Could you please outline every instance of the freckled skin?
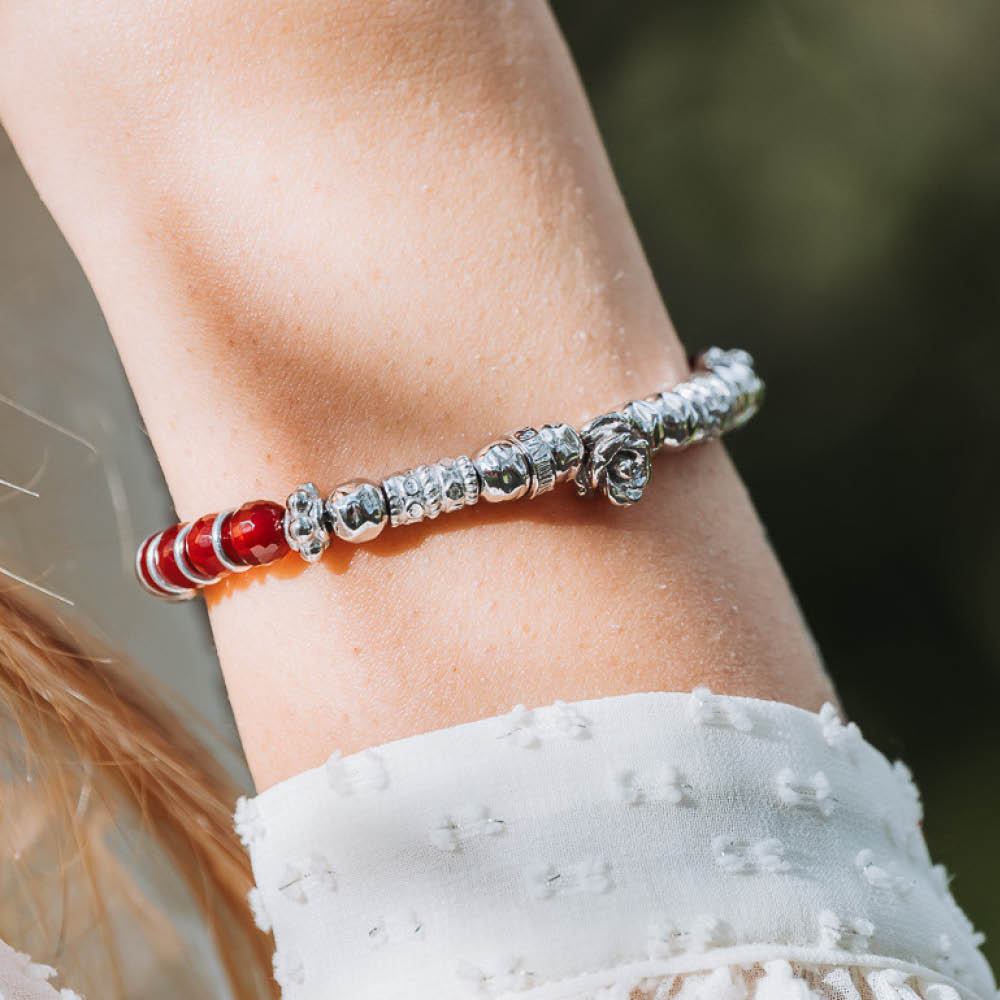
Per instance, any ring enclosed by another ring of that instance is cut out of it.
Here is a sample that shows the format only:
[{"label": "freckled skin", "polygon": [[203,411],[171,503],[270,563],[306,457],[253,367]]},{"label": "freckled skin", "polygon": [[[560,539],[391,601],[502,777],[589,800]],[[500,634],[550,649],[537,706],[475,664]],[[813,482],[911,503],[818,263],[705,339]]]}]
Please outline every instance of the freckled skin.
[{"label": "freckled skin", "polygon": [[[0,4],[0,114],[41,194],[81,260],[107,317],[178,509],[184,519],[260,496],[279,500],[306,478],[327,491],[349,477],[373,478],[446,455],[471,454],[494,436],[527,424],[564,420],[575,424],[684,375],[685,359],[633,231],[568,55],[545,6],[402,1],[394,4],[204,0],[168,5],[102,0],[3,0]],[[707,684],[715,690],[787,700],[816,710],[832,691],[750,502],[719,444],[657,458],[647,497],[627,511],[577,499],[570,488],[529,503],[477,507],[419,526],[387,531],[366,547],[334,546],[320,565],[307,570],[294,557],[215,589],[209,599],[213,632],[248,758],[260,788],[345,751],[538,702]]]}]

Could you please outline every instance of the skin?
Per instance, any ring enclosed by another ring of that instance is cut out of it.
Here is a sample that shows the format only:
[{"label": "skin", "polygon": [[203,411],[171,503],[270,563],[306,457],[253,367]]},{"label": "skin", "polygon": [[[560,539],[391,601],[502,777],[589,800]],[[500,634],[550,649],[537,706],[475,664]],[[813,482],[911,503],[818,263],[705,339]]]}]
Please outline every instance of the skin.
[{"label": "skin", "polygon": [[[461,0],[372,2],[195,0],[157,4],[105,0],[0,0],[0,115],[42,197],[82,262],[106,315],[182,520],[258,497],[280,499],[305,478],[325,492],[347,478],[381,475],[439,457],[467,454],[514,427],[560,420],[576,423],[685,376],[686,362],[618,191],[574,68],[549,11],[539,3],[480,4]],[[719,443],[657,458],[653,482],[641,505],[621,510],[563,489],[529,504],[481,505],[426,525],[391,530],[364,547],[335,544],[316,568],[293,558],[214,588],[207,598],[218,651],[251,769],[260,788],[324,760],[335,747],[348,751],[529,704],[707,684],[714,690],[788,701],[814,710],[833,695],[795,603],[743,487]]]}]

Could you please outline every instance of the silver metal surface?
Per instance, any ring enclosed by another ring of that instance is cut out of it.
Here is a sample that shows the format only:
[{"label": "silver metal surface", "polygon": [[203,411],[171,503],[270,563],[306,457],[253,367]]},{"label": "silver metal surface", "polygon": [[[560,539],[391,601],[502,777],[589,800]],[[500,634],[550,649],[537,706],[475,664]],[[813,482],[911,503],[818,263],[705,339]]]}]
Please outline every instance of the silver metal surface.
[{"label": "silver metal surface", "polygon": [[311,563],[315,562],[323,555],[330,542],[330,531],[325,519],[324,503],[315,485],[310,481],[297,487],[286,499],[286,508],[283,521],[285,536],[290,548],[299,554],[304,561]]},{"label": "silver metal surface", "polygon": [[486,446],[481,450],[474,461],[482,483],[481,495],[484,500],[493,503],[515,500],[528,494],[532,485],[531,465],[527,453],[519,444],[507,439],[502,439]]},{"label": "silver metal surface", "polygon": [[377,483],[360,479],[341,484],[330,493],[325,504],[326,518],[337,537],[350,543],[361,543],[373,540],[382,532],[388,522],[388,512],[385,496]]},{"label": "silver metal surface", "polygon": [[143,557],[145,546],[149,542],[155,537],[159,537],[163,533],[161,532],[154,536],[148,536],[138,547],[136,551],[134,568],[136,577],[144,589],[149,593],[157,597],[164,598],[169,596],[151,586],[141,568],[145,565]]},{"label": "silver metal surface", "polygon": [[600,416],[589,422],[580,430],[586,451],[585,458],[576,478],[577,490],[582,495],[599,492],[615,505],[622,506],[638,502],[651,476],[651,460],[652,450],[649,440],[637,430],[623,413],[615,411]]},{"label": "silver metal surface", "polygon": [[157,548],[164,533],[162,530],[155,536],[146,549],[145,567],[152,582],[174,600],[183,600],[190,599],[197,592],[193,589],[179,587],[166,580],[159,569]]},{"label": "silver metal surface", "polygon": [[447,458],[388,476],[380,484],[386,500],[390,525],[394,527],[436,518],[441,512],[448,513],[477,503],[480,497],[480,480],[472,461],[465,455],[455,459]]},{"label": "silver metal surface", "polygon": [[236,563],[227,555],[222,544],[221,531],[224,520],[233,513],[234,509],[218,512],[213,522],[211,532],[211,541],[214,555],[219,563],[229,572],[238,573],[246,571],[252,567]]}]

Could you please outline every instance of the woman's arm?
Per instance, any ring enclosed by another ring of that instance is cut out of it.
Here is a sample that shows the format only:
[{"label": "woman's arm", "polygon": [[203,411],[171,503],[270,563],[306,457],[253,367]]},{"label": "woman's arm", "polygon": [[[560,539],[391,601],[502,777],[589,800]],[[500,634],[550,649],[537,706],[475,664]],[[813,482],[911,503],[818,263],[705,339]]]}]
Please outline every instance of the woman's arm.
[{"label": "woman's arm", "polygon": [[[538,2],[308,0],[155,4],[109,0],[4,0],[0,5],[0,114],[39,190],[81,260],[107,317],[181,517],[188,518],[256,497],[279,498],[310,477],[324,492],[343,480],[473,451],[495,435],[529,423],[584,419],[683,375],[685,362],[614,181],[572,64],[548,9]],[[250,764],[260,788],[323,759],[334,745],[348,750],[506,710],[511,704],[708,684],[718,690],[817,706],[831,693],[799,614],[744,491],[719,444],[657,461],[653,486],[640,506],[626,511],[580,501],[564,491],[512,510],[484,505],[433,524],[394,531],[359,549],[337,545],[309,572],[296,559],[238,580],[210,600],[215,640]]]}]

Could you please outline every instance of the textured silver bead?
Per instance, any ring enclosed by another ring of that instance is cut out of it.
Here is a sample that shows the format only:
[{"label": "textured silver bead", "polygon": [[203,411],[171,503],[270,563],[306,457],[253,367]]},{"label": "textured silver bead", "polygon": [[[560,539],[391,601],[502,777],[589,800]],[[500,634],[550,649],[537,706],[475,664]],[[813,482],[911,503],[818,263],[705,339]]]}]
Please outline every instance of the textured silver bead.
[{"label": "textured silver bead", "polygon": [[482,496],[489,502],[502,502],[526,496],[532,498],[551,490],[559,483],[575,477],[584,456],[583,442],[577,431],[568,424],[547,424],[541,428],[525,427],[513,432],[509,435],[484,447],[477,456],[475,464],[482,481]]},{"label": "textured silver bead", "polygon": [[698,415],[691,401],[673,391],[665,391],[646,398],[647,402],[655,408],[664,428],[662,446],[672,450],[683,449],[693,442]]},{"label": "textured silver bead", "polygon": [[364,543],[372,540],[380,534],[388,522],[388,513],[386,500],[378,484],[367,480],[359,479],[340,484],[328,496],[325,505],[325,520],[338,538],[351,543]]},{"label": "textured silver bead", "polygon": [[764,384],[755,371],[753,359],[746,351],[709,348],[696,357],[695,365],[698,370],[711,372],[728,385],[734,397],[724,429],[728,430],[741,426],[757,412],[763,400]]},{"label": "textured silver bead", "polygon": [[729,427],[734,406],[737,397],[730,386],[714,372],[710,372],[696,376],[697,382],[708,394],[708,404],[711,422],[709,432],[711,437],[719,437]]},{"label": "textured silver bead", "polygon": [[310,563],[318,561],[329,545],[330,533],[325,518],[324,504],[315,485],[311,482],[302,484],[287,497],[284,521],[285,536],[290,548],[298,553],[303,560]]},{"label": "textured silver bead", "polygon": [[663,445],[666,434],[666,427],[663,415],[659,409],[649,400],[644,399],[630,401],[621,408],[621,412],[629,421],[633,428],[646,437],[653,451],[657,450]]},{"label": "textured silver bead", "polygon": [[584,495],[599,491],[617,506],[629,505],[638,501],[650,479],[652,449],[649,439],[634,428],[627,416],[617,411],[600,416],[589,422],[580,430],[585,448],[585,457],[576,477],[577,492]]},{"label": "textured silver bead", "polygon": [[441,512],[448,513],[463,507],[474,505],[480,497],[480,481],[472,461],[466,455],[453,459],[448,458],[389,476],[382,481],[381,488],[386,500],[389,521],[394,527],[437,517]]}]

